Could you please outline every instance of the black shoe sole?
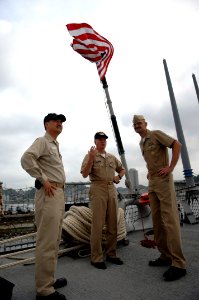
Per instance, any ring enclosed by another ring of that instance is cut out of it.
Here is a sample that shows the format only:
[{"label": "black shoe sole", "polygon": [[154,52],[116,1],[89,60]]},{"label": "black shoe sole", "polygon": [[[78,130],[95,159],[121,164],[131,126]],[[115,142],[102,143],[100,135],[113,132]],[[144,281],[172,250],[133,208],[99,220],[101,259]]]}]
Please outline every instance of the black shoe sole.
[{"label": "black shoe sole", "polygon": [[167,281],[172,281],[180,279],[180,278],[185,276],[187,272],[186,273],[186,269],[184,269],[176,268],[176,269],[171,267],[171,268],[166,271],[163,275],[163,276],[166,282]]},{"label": "black shoe sole", "polygon": [[185,272],[184,274],[172,276],[167,276],[163,279],[166,281],[174,281],[179,279],[185,276],[186,274]]},{"label": "black shoe sole", "polygon": [[99,269],[101,269],[105,270],[107,268],[104,262],[91,262],[91,266],[92,264],[95,268]]},{"label": "black shoe sole", "polygon": [[170,266],[171,264],[171,262],[166,260],[159,259],[155,260],[149,261],[149,266],[155,266],[153,267],[160,266]]},{"label": "black shoe sole", "polygon": [[117,265],[123,265],[123,261],[119,258],[113,258],[115,257],[111,258],[113,257],[107,257],[106,260],[108,262],[110,262]]}]

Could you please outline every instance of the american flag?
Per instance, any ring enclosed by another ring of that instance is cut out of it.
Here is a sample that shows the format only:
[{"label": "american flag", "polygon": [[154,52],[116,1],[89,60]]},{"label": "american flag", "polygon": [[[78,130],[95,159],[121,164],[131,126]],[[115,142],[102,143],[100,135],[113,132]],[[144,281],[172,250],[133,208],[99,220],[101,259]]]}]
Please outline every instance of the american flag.
[{"label": "american flag", "polygon": [[114,49],[111,43],[106,39],[95,31],[89,24],[83,23],[72,23],[66,25],[67,28],[71,36],[74,37],[73,41],[71,45],[74,50],[90,61],[96,63],[97,68],[101,81],[105,76],[106,72],[111,59],[113,55]]}]

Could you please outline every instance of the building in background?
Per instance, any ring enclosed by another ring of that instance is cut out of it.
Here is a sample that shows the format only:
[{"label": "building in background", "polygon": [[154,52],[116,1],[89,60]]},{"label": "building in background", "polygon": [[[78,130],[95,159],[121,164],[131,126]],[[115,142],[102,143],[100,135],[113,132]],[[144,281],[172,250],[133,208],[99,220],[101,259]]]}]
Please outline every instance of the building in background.
[{"label": "building in background", "polygon": [[129,174],[132,186],[134,192],[137,192],[139,189],[139,185],[138,172],[135,168],[131,168],[130,170],[129,168]]}]

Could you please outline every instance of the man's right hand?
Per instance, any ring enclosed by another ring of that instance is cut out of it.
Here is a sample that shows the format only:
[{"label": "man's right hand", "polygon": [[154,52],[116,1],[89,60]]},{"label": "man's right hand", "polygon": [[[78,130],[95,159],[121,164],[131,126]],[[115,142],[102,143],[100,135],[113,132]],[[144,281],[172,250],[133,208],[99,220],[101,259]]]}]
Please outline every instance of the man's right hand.
[{"label": "man's right hand", "polygon": [[56,190],[56,187],[48,181],[44,181],[46,182],[43,182],[43,186],[45,191],[45,194],[50,197],[53,196],[54,196],[54,190]]},{"label": "man's right hand", "polygon": [[97,153],[98,152],[95,146],[92,146],[88,152],[89,158],[89,160],[93,161],[94,160]]}]

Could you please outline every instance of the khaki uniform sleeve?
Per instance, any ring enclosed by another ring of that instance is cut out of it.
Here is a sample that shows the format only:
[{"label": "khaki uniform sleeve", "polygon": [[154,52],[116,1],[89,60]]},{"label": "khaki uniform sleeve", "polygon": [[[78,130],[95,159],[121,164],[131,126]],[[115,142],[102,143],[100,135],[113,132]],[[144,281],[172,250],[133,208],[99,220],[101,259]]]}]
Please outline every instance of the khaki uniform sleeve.
[{"label": "khaki uniform sleeve", "polygon": [[47,177],[42,171],[38,164],[37,160],[42,154],[44,150],[45,146],[45,142],[44,138],[39,138],[34,141],[34,142],[25,152],[22,156],[21,159],[21,165],[24,170],[31,176],[40,180],[41,184],[42,183],[47,180]]},{"label": "khaki uniform sleeve", "polygon": [[170,148],[172,144],[176,139],[174,139],[174,138],[159,130],[155,130],[154,132],[153,130],[153,133],[155,137],[160,143],[161,144],[165,146]]},{"label": "khaki uniform sleeve", "polygon": [[121,170],[125,170],[125,169],[120,161],[116,158],[115,157],[116,161],[116,172],[118,172],[118,174]]},{"label": "khaki uniform sleeve", "polygon": [[86,155],[85,156],[82,163],[80,172],[81,174],[83,169],[87,163],[89,158],[88,154]]}]

